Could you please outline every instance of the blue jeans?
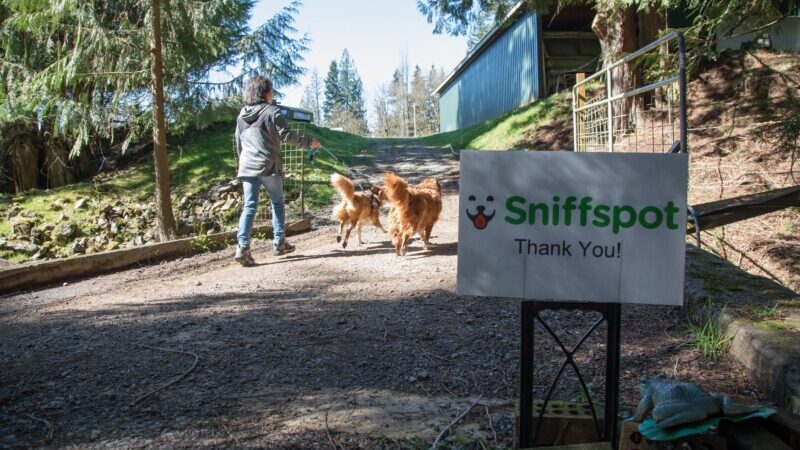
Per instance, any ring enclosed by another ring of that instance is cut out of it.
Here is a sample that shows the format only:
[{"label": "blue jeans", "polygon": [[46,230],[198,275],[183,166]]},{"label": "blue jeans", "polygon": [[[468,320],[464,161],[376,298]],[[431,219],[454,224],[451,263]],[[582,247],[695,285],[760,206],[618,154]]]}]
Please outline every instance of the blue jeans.
[{"label": "blue jeans", "polygon": [[258,205],[260,187],[263,185],[270,199],[272,210],[272,219],[274,239],[274,243],[279,243],[284,239],[285,208],[283,188],[283,179],[281,175],[270,175],[272,176],[248,177],[241,178],[244,195],[244,205],[240,219],[237,237],[239,245],[245,248],[249,247],[254,218]]}]

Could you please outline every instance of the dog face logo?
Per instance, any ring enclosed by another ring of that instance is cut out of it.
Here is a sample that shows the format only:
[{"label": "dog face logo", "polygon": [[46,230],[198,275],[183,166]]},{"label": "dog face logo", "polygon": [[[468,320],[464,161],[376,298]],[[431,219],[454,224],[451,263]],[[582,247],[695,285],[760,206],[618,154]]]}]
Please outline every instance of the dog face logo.
[{"label": "dog face logo", "polygon": [[[470,195],[468,198],[469,204],[466,209],[466,213],[476,229],[481,230],[485,229],[490,221],[492,220],[497,211],[493,208],[490,214],[486,214],[486,205],[479,203],[475,208],[476,213],[471,213],[470,208],[477,200],[475,195]],[[489,204],[493,203],[494,199],[492,195],[486,196],[486,203]]]}]

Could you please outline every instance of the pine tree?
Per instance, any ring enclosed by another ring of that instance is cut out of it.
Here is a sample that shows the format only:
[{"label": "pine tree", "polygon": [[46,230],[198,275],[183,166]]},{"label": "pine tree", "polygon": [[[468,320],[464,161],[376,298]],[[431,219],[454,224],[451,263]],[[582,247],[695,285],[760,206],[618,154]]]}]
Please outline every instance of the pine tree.
[{"label": "pine tree", "polygon": [[340,112],[343,101],[339,83],[339,72],[337,63],[335,60],[330,63],[329,69],[324,82],[325,87],[324,100],[323,106],[326,125],[330,127],[340,127]]},{"label": "pine tree", "polygon": [[326,98],[325,107],[326,121],[329,126],[341,127],[349,132],[363,134],[368,132],[363,94],[363,85],[355,67],[355,64],[347,49],[344,49],[338,64],[333,60],[330,69],[325,81],[326,87]]},{"label": "pine tree", "polygon": [[323,82],[320,78],[317,70],[314,68],[311,73],[309,81],[305,88],[303,95],[301,99],[300,106],[309,110],[314,114],[314,123],[318,124],[322,124],[323,120],[322,113],[322,103],[324,94],[323,89]]},{"label": "pine tree", "polygon": [[[65,142],[65,153],[73,157],[104,139],[120,143],[123,151],[133,142],[143,137],[158,121],[157,102],[146,97],[158,77],[154,69],[157,45],[148,45],[160,33],[169,50],[163,52],[162,65],[165,122],[176,129],[194,122],[198,112],[212,104],[214,94],[238,94],[244,81],[257,71],[271,77],[277,88],[294,83],[304,70],[298,64],[307,48],[308,38],[294,38],[293,20],[301,3],[294,1],[258,28],[251,30],[247,24],[254,5],[251,0],[234,0],[199,2],[188,0],[133,2],[122,0],[45,0],[26,2],[5,0],[0,9],[0,45],[4,50],[0,57],[0,92],[5,100],[0,106],[0,138],[9,146],[37,153],[44,143],[37,128],[40,122],[50,142]],[[223,83],[211,83],[209,79],[210,72],[236,64],[243,68],[241,75]],[[169,183],[162,174],[157,176],[161,197],[169,197]],[[157,153],[167,145],[158,137],[155,142]],[[25,162],[41,165],[41,161],[29,158]],[[19,146],[15,141],[30,142],[30,146]],[[122,119],[125,127],[114,126]]]}]

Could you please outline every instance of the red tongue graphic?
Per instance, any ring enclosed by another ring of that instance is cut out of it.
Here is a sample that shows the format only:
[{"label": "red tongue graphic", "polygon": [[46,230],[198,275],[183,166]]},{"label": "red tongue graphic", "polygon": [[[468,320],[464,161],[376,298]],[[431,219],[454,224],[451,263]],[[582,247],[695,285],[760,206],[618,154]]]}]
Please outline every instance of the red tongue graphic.
[{"label": "red tongue graphic", "polygon": [[487,225],[487,222],[485,217],[483,213],[479,213],[476,217],[474,221],[474,224],[476,228],[480,230],[484,229]]}]

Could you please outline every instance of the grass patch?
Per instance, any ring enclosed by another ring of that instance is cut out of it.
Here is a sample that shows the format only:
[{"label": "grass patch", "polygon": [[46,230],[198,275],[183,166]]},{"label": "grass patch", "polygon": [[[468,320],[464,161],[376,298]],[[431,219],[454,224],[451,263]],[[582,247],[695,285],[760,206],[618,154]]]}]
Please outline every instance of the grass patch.
[{"label": "grass patch", "polygon": [[[45,191],[35,190],[14,196],[0,194],[0,212],[4,213],[14,206],[27,213],[36,215],[40,222],[57,223],[61,220],[77,223],[80,228],[86,228],[97,215],[102,205],[119,201],[126,203],[153,203],[154,193],[154,172],[152,155],[144,154],[126,168],[118,171],[102,173],[91,180]],[[233,126],[219,126],[197,132],[181,144],[171,145],[169,150],[170,178],[174,205],[184,195],[197,192],[215,183],[235,177],[237,166],[233,148]],[[346,172],[343,165],[320,150],[317,155],[316,164],[308,167],[306,201],[307,209],[313,210],[329,203],[335,191],[329,185],[330,174],[335,171]],[[326,148],[347,164],[355,154],[372,151],[370,139],[332,130],[308,124],[305,135],[318,138]],[[0,236],[12,230],[9,221],[3,219],[0,223]],[[86,205],[80,209],[74,209],[74,203],[81,198],[87,199]],[[24,257],[9,254],[3,256],[15,261]],[[53,206],[60,203],[64,206]]]},{"label": "grass patch", "polygon": [[783,320],[766,320],[755,323],[755,324],[759,329],[779,331],[793,330],[798,328],[798,325],[795,323]]},{"label": "grass patch", "polygon": [[746,306],[748,315],[752,317],[755,321],[773,320],[781,317],[781,312],[780,304],[777,303],[772,306],[752,303]]},{"label": "grass patch", "polygon": [[[709,313],[703,324],[689,323],[688,330],[690,334],[690,338],[683,346],[689,347],[697,351],[707,358],[716,359],[723,355],[727,350],[730,343],[733,337],[726,334],[719,324],[717,318]],[[719,315],[723,315],[724,309],[723,308]]]},{"label": "grass patch", "polygon": [[494,119],[462,129],[437,134],[417,139],[429,145],[444,147],[451,145],[456,149],[468,149],[501,150],[510,149],[523,139],[525,135],[556,119],[570,118],[571,110],[571,91],[563,91]]}]

